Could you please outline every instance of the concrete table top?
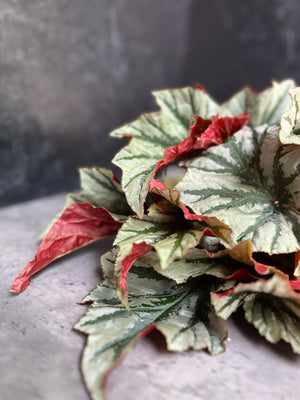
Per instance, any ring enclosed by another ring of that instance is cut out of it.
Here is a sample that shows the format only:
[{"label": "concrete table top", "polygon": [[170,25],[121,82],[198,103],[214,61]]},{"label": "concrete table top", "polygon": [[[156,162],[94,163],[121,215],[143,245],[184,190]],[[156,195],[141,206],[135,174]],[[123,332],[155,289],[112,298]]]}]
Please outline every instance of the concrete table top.
[{"label": "concrete table top", "polygon": [[[32,259],[38,246],[37,237],[63,203],[64,195],[58,195],[0,209],[0,258],[1,280],[0,327],[0,398],[7,400],[89,400],[82,380],[79,366],[81,354],[86,337],[71,328],[85,312],[87,306],[75,304],[99,282],[99,258],[111,245],[110,239],[98,243],[56,262],[34,277],[30,286],[22,294],[16,295],[9,292],[14,279],[27,262]],[[299,400],[300,357],[293,354],[289,346],[282,342],[276,345],[269,344],[239,315],[229,321],[229,337],[225,354],[214,357],[205,352],[190,351],[180,354],[167,352],[162,337],[155,333],[141,340],[136,348],[112,374],[107,387],[107,400],[134,400],[138,399],[183,400],[229,399]]]}]

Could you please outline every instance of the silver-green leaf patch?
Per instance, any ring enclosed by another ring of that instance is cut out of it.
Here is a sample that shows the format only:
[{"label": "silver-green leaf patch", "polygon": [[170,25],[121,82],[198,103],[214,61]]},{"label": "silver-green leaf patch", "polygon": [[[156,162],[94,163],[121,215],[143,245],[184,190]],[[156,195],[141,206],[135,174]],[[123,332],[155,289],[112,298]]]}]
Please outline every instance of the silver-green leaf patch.
[{"label": "silver-green leaf patch", "polygon": [[201,349],[206,348],[213,354],[218,354],[224,350],[223,342],[227,336],[227,329],[222,319],[217,317],[210,303],[210,292],[214,285],[214,281],[209,279],[200,282],[195,281],[180,285],[158,274],[150,267],[139,261],[135,263],[128,275],[127,287],[128,291],[129,311],[119,302],[115,292],[114,266],[115,260],[115,252],[108,252],[102,259],[105,281],[97,286],[82,302],[92,302],[86,315],[75,325],[76,329],[89,335],[82,359],[82,370],[87,387],[94,400],[99,400],[104,398],[103,392],[105,380],[112,369],[128,352],[132,350],[139,338],[143,336],[147,331],[155,326],[166,336],[168,350],[184,351],[188,348]]},{"label": "silver-green leaf patch", "polygon": [[263,126],[256,129],[244,128],[223,144],[209,149],[190,164],[187,174],[175,188],[181,192],[181,202],[190,207],[196,214],[216,217],[232,229],[232,235],[233,245],[250,238],[252,242],[252,250],[273,253],[290,253],[300,249],[300,215],[299,211],[300,201],[300,147],[293,145],[282,145],[279,140],[278,133],[279,128]]}]

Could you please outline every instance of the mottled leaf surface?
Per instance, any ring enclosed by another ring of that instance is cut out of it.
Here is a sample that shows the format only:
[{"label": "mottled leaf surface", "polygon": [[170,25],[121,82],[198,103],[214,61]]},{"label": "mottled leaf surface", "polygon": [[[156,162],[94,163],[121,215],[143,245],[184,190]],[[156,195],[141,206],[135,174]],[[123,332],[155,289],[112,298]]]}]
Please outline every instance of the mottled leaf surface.
[{"label": "mottled leaf surface", "polygon": [[103,399],[103,386],[109,373],[135,345],[139,338],[155,326],[166,336],[168,349],[172,350],[181,351],[191,348],[198,349],[207,348],[213,355],[223,351],[224,347],[223,343],[227,335],[227,330],[223,321],[216,316],[210,302],[210,291],[214,282],[206,281],[178,285],[174,282],[159,275],[151,267],[137,261],[128,274],[128,298],[130,307],[129,311],[120,303],[115,292],[114,266],[115,254],[107,253],[102,259],[105,281],[97,286],[82,302],[92,302],[86,315],[75,325],[75,329],[90,335],[82,357],[82,369],[87,387],[93,399],[98,400]]},{"label": "mottled leaf surface", "polygon": [[300,147],[292,145],[284,146],[279,142],[278,132],[279,128],[263,126],[254,130],[247,127],[238,132],[224,144],[209,149],[191,163],[185,178],[174,188],[181,192],[181,202],[192,209],[195,214],[216,217],[232,229],[232,235],[233,245],[250,238],[252,242],[252,250],[272,253],[290,253],[300,249],[300,215],[299,211],[300,201]]},{"label": "mottled leaf surface", "polygon": [[173,205],[179,208],[183,211],[184,217],[187,220],[204,221],[208,228],[210,228],[214,235],[218,237],[221,243],[226,247],[231,247],[231,232],[230,228],[215,218],[207,218],[204,216],[195,214],[188,209],[181,201],[180,196],[180,192],[175,189],[171,189],[167,187],[159,180],[154,179],[150,181],[149,188],[152,194],[157,195],[165,199]]},{"label": "mottled leaf surface", "polygon": [[[189,249],[197,246],[205,230],[205,225],[198,221],[189,221],[185,219],[181,210],[166,201],[162,201],[151,205],[149,212],[141,221],[138,217],[129,217],[127,221],[118,232],[114,244],[119,247],[119,253],[116,265],[116,274],[119,279],[119,284],[126,293],[126,275],[129,269],[125,261],[134,253],[134,246],[142,246],[146,250],[144,254],[154,248],[159,258],[161,268],[164,269],[176,259],[185,255]],[[139,253],[140,256],[144,255]]]},{"label": "mottled leaf surface", "polygon": [[221,112],[220,107],[203,91],[189,87],[181,89],[167,90],[153,92],[161,111],[142,115],[139,119],[112,132],[111,135],[115,137],[131,137],[132,139],[128,146],[124,147],[113,159],[113,163],[120,167],[123,171],[122,182],[122,186],[127,198],[129,204],[138,216],[142,217],[143,213],[143,205],[148,192],[148,184],[155,174],[155,170],[157,162],[163,159],[165,149],[178,144],[188,137],[190,133],[189,129],[191,122],[191,117],[195,114],[199,115],[203,118],[209,118]]},{"label": "mottled leaf surface", "polygon": [[288,281],[274,275],[270,280],[258,280],[257,282],[246,284],[240,284],[232,291],[223,296],[212,297],[212,300],[218,315],[226,319],[241,305],[243,305],[246,319],[258,329],[259,333],[272,343],[275,343],[282,339],[291,344],[294,352],[300,354],[300,295],[295,293],[290,286]]},{"label": "mottled leaf surface", "polygon": [[[124,147],[115,157],[113,162],[123,170],[122,186],[130,206],[137,214],[141,218],[143,214],[143,205],[148,192],[148,183],[154,178],[156,167],[164,165],[164,157],[169,162],[176,159],[182,155],[177,153],[187,152],[186,143],[190,152],[189,128],[195,115],[200,116],[202,123],[215,116],[224,117],[232,117],[240,115],[247,111],[251,118],[251,126],[256,127],[264,123],[273,124],[279,124],[281,115],[290,105],[288,90],[294,86],[294,82],[289,79],[280,83],[274,82],[272,87],[259,94],[255,94],[247,88],[243,90],[221,106],[216,103],[202,90],[190,87],[154,92],[157,103],[162,109],[158,112],[144,114],[138,119],[112,132],[111,135],[115,137],[128,137],[132,138],[128,146]],[[224,136],[218,132],[213,134],[214,138]],[[179,143],[182,148],[178,148]]]},{"label": "mottled leaf surface", "polygon": [[188,279],[204,275],[211,275],[220,278],[228,278],[238,271],[239,271],[248,267],[237,263],[228,256],[227,257],[226,252],[217,252],[219,253],[209,255],[206,250],[196,249],[190,249],[188,253],[179,259],[174,260],[168,267],[164,269],[162,268],[158,257],[156,253],[152,251],[141,257],[141,260],[150,265],[159,273],[175,281],[179,284],[189,281]]},{"label": "mottled leaf surface", "polygon": [[256,93],[248,88],[243,89],[232,97],[228,102],[224,103],[223,107],[227,108],[233,115],[238,115],[245,111],[247,111],[251,118],[249,125],[254,128],[264,124],[272,125],[280,123],[281,115],[290,108],[291,102],[288,93],[289,90],[295,86],[294,80],[286,80],[279,83],[274,81],[272,87],[269,88],[260,93]]},{"label": "mottled leaf surface", "polygon": [[279,133],[281,142],[285,144],[293,144],[300,145],[300,88],[298,87],[289,91],[290,96],[292,100],[292,107],[286,112],[282,115],[281,120],[281,128]]},{"label": "mottled leaf surface", "polygon": [[93,168],[81,168],[79,171],[80,175],[81,189],[82,190],[81,194],[84,199],[96,207],[100,207],[104,208],[113,214],[117,214],[126,216],[132,213],[127,203],[125,196],[120,185],[110,170],[102,168],[95,167]]}]

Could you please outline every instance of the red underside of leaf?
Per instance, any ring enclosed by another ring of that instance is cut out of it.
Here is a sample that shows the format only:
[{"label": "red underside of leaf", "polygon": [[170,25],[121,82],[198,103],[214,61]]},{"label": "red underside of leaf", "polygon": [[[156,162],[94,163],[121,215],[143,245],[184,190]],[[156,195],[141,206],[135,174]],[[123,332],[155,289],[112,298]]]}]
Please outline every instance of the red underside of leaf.
[{"label": "red underside of leaf", "polygon": [[207,228],[205,228],[203,234],[204,236],[213,237],[217,237],[217,236],[211,229]]},{"label": "red underside of leaf", "polygon": [[113,178],[112,178],[114,182],[115,182],[121,185],[121,183],[118,178],[114,175],[113,174]]},{"label": "red underside of leaf", "polygon": [[[157,189],[157,193],[162,197],[169,199],[169,196],[164,196],[164,191],[166,191],[166,193],[171,191],[175,191],[175,189],[170,189],[165,186],[161,181],[156,179],[152,179],[149,183],[149,191],[152,191],[153,189]],[[178,204],[174,204],[179,206],[182,210],[184,214],[184,217],[188,220],[195,220],[202,221],[206,219],[208,217],[194,214],[179,200]],[[178,192],[178,197],[180,196]]]},{"label": "red underside of leaf", "polygon": [[121,225],[119,222],[114,221],[110,214],[104,208],[94,208],[88,203],[74,203],[67,208],[59,219],[52,227],[42,242],[33,260],[29,262],[20,274],[16,278],[12,287],[12,292],[18,293],[26,289],[30,282],[29,278],[34,274],[42,269],[55,260],[73,251],[117,232]]},{"label": "red underside of leaf", "polygon": [[206,149],[212,146],[221,144],[239,130],[249,123],[251,117],[246,112],[236,117],[226,117],[222,118],[216,117],[214,120],[210,119],[204,119],[197,115],[194,125],[190,129],[190,136],[177,145],[176,146],[172,146],[164,151],[164,159],[156,163],[155,172],[160,168],[169,164],[177,160],[193,156],[198,153],[198,151]]},{"label": "red underside of leaf", "polygon": [[251,257],[253,262],[254,262],[254,267],[257,273],[258,272],[260,274],[265,274],[267,273],[269,268],[266,266],[257,262]]},{"label": "red underside of leaf", "polygon": [[[109,368],[104,378],[102,386],[105,388],[107,384],[109,376],[110,376],[114,369],[118,367],[123,361],[126,356],[125,354],[124,356],[119,359],[116,364]],[[139,340],[146,336],[155,328],[156,324],[157,323],[153,322],[141,332],[138,336],[137,340]]]},{"label": "red underside of leaf", "polygon": [[[188,220],[195,220],[202,221],[206,219],[208,217],[204,216],[201,216],[193,213],[185,206],[181,203],[183,212],[184,212],[184,217]],[[208,234],[207,236],[209,236]]]},{"label": "red underside of leaf", "polygon": [[214,295],[216,299],[226,296],[232,293],[234,293],[234,289],[232,288],[233,289],[229,289],[223,292],[214,292],[213,295]]},{"label": "red underside of leaf", "polygon": [[206,92],[206,89],[200,84],[196,83],[195,86],[198,90],[200,90],[204,92]]},{"label": "red underside of leaf", "polygon": [[[264,275],[264,274],[268,273],[269,269],[273,270],[273,271],[277,269],[281,273],[286,275],[290,285],[292,289],[299,291],[300,291],[300,280],[298,279],[291,280],[289,276],[279,269],[273,266],[268,266],[259,263],[251,256],[250,258],[252,262],[253,260],[255,270],[260,274]],[[300,252],[296,252],[295,259],[295,269],[297,268],[298,264],[300,261],[300,256],[299,254]]]},{"label": "red underside of leaf", "polygon": [[291,286],[294,290],[300,291],[300,280],[296,279],[297,280],[290,280],[289,282]]},{"label": "red underside of leaf", "polygon": [[185,139],[177,145],[170,147],[164,151],[164,159],[158,162],[157,162],[155,170],[156,172],[160,168],[182,158],[186,157],[191,154],[193,150],[198,137],[211,125],[212,121],[211,119],[204,119],[198,116],[197,115],[196,121],[194,125],[190,130],[191,130],[190,136]]},{"label": "red underside of leaf", "polygon": [[225,279],[228,280],[236,280],[240,282],[246,282],[251,281],[259,279],[257,278],[251,274],[248,270],[244,269],[241,269],[237,271],[230,276]]},{"label": "red underside of leaf", "polygon": [[148,244],[144,242],[141,242],[141,243],[132,245],[131,254],[127,256],[122,260],[121,265],[122,265],[121,278],[118,283],[123,290],[127,297],[126,289],[126,285],[127,275],[132,266],[138,257],[140,257],[152,250],[153,246]]},{"label": "red underside of leaf", "polygon": [[[194,134],[197,138],[194,147],[195,150],[199,150],[206,149],[211,146],[216,145],[222,144],[226,140],[250,122],[251,117],[245,112],[240,115],[236,117],[226,117],[222,118],[216,117],[212,124],[200,135]],[[194,125],[191,129],[193,131],[194,129],[197,130],[197,126]]]}]

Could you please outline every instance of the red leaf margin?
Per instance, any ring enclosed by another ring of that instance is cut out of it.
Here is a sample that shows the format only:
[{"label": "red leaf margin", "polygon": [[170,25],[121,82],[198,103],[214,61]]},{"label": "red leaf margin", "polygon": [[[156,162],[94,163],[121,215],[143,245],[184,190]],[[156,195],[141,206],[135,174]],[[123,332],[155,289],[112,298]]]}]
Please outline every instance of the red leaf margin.
[{"label": "red leaf margin", "polygon": [[[107,386],[108,380],[112,372],[122,363],[126,356],[127,356],[128,352],[127,352],[114,364],[116,365],[111,366],[106,373],[106,374],[103,381],[102,386],[104,388]],[[138,341],[148,335],[156,326],[156,322],[154,322],[149,325],[143,330],[133,339],[134,345],[136,345]]]},{"label": "red leaf margin", "polygon": [[170,189],[159,180],[157,179],[152,179],[149,183],[149,190],[152,194],[156,194],[166,199],[172,203],[182,209],[185,219],[190,220],[194,220],[203,221],[208,218],[207,217],[207,216],[198,215],[193,213],[181,202],[180,197],[180,192],[175,189]]},{"label": "red leaf margin", "polygon": [[127,275],[134,263],[138,258],[144,255],[154,248],[153,247],[153,246],[148,244],[144,241],[138,244],[134,243],[133,244],[131,249],[131,253],[124,258],[121,262],[122,267],[123,267],[121,271],[121,277],[118,283],[119,287],[123,288],[124,293],[127,298],[127,287],[126,285]]},{"label": "red leaf margin", "polygon": [[39,247],[33,260],[28,263],[23,270],[19,273],[14,282],[11,291],[17,293],[24,291],[30,283],[30,277],[47,266],[55,260],[69,253],[105,237],[116,233],[122,224],[115,221],[107,210],[101,207],[95,208],[88,203],[73,203],[66,209],[49,231]]}]

